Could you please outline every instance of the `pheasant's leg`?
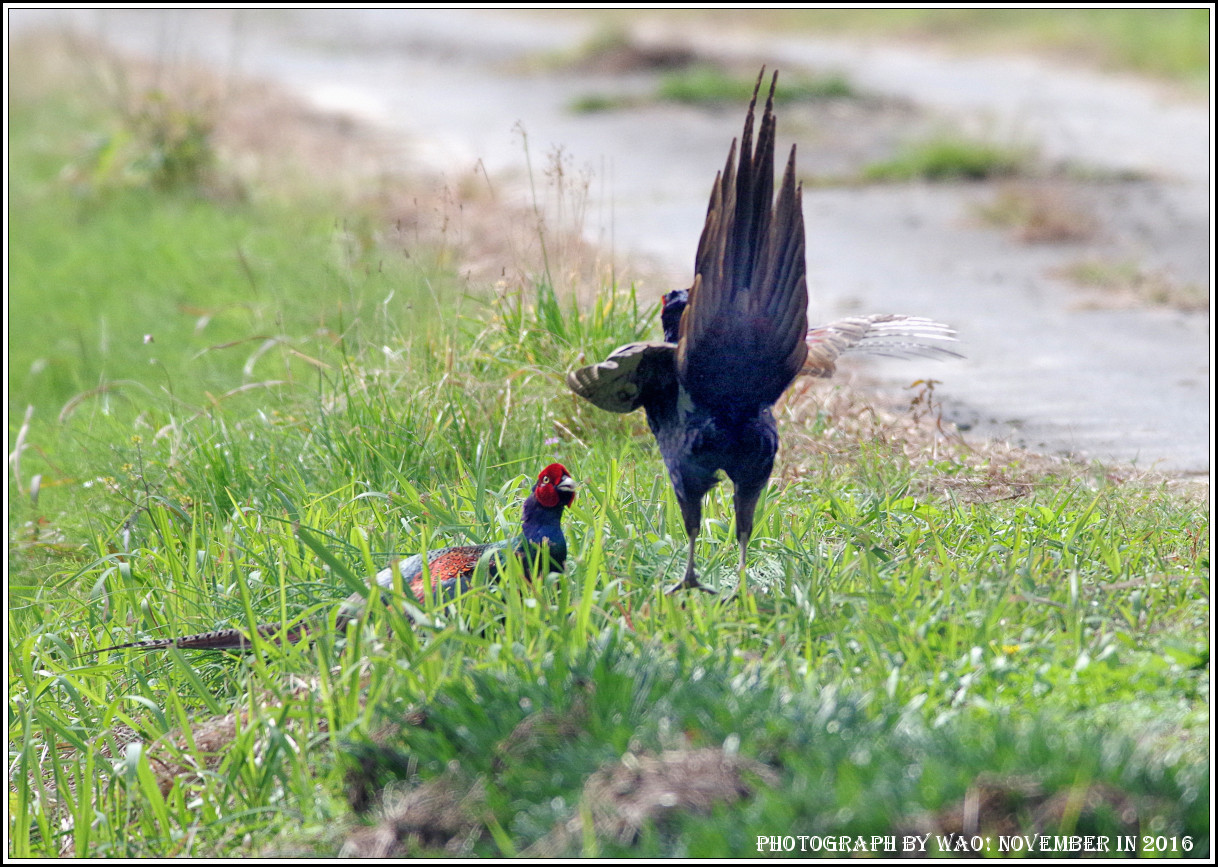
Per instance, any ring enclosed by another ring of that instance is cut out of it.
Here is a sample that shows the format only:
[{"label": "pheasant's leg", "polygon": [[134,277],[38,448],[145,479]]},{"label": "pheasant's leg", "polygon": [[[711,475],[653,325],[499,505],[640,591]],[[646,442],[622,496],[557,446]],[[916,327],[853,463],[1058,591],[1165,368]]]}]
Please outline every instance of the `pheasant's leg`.
[{"label": "pheasant's leg", "polygon": [[736,595],[743,596],[749,596],[749,587],[747,579],[746,564],[746,558],[749,539],[749,535],[739,535],[738,540],[740,553],[738,569],[739,580],[736,591]]},{"label": "pheasant's leg", "polygon": [[710,593],[715,592],[700,582],[695,566],[695,555],[696,541],[699,534],[701,515],[700,498],[691,504],[687,503],[679,498],[689,542],[689,546],[686,571],[682,581],[669,588],[666,593],[670,595],[685,589],[695,589]]},{"label": "pheasant's leg", "polygon": [[744,487],[737,483],[734,494],[734,502],[736,517],[737,538],[740,552],[738,569],[739,573],[738,593],[748,593],[746,577],[746,555],[754,524],[754,515],[757,503],[765,483],[764,478],[760,485]]},{"label": "pheasant's leg", "polygon": [[665,594],[672,595],[682,590],[691,589],[700,590],[707,593],[716,592],[701,583],[695,567],[695,550],[697,534],[693,533],[689,538],[689,550],[685,574],[682,580],[668,589]]}]

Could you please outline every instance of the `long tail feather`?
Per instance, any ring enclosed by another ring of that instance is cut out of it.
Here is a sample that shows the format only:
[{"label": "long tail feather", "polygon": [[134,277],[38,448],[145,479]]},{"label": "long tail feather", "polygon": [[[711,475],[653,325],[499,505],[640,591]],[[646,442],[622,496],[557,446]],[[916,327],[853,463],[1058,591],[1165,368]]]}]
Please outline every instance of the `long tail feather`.
[{"label": "long tail feather", "polygon": [[[130,649],[147,651],[167,649],[171,647],[196,650],[232,650],[249,648],[253,644],[245,633],[236,629],[225,629],[174,638],[156,639],[132,642],[93,650],[83,655],[92,655],[108,651]],[[279,640],[294,644],[307,634],[309,630],[305,624],[299,624],[284,632],[280,623],[258,625],[257,631],[259,635],[269,640]]]}]

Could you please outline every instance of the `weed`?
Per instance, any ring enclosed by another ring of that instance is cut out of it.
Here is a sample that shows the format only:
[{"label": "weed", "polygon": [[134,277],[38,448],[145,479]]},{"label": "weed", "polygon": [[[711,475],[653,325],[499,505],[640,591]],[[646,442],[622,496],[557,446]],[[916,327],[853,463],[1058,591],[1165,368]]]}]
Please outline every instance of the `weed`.
[{"label": "weed", "polygon": [[[689,69],[664,75],[657,86],[656,96],[659,100],[698,104],[738,103],[749,101],[756,83],[756,76],[733,75],[714,65],[698,65]],[[775,103],[834,98],[852,98],[857,94],[844,76],[837,74],[814,75],[781,75],[775,95]]]},{"label": "weed", "polygon": [[569,106],[569,111],[576,114],[589,114],[620,110],[636,103],[636,101],[627,97],[613,96],[597,93],[591,93],[574,98]]},{"label": "weed", "polygon": [[572,56],[561,58],[561,63],[584,72],[619,74],[635,72],[682,69],[698,62],[698,54],[691,48],[676,44],[666,43],[656,44],[644,43],[632,37],[625,27],[609,26],[599,29],[574,51]]},{"label": "weed", "polygon": [[86,152],[67,166],[63,173],[79,194],[98,195],[114,189],[150,187],[158,191],[211,192],[219,189],[214,137],[220,97],[183,84],[182,71],[163,59],[147,68],[125,64],[90,45],[78,41],[75,60],[81,67],[77,75],[91,90],[93,99],[108,107],[106,132],[94,135]]},{"label": "weed", "polygon": [[1017,174],[1027,165],[1030,156],[1026,150],[977,141],[953,135],[942,134],[931,138],[907,144],[891,159],[875,163],[863,169],[862,176],[868,181],[953,180],[980,180]]},{"label": "weed", "polygon": [[[739,75],[712,64],[702,63],[663,73],[650,100],[698,105],[716,105],[749,101],[756,81],[755,76]],[[834,73],[818,75],[791,74],[780,77],[774,100],[779,103],[801,101],[857,98],[857,93],[844,76]],[[592,93],[579,96],[569,106],[574,113],[590,113],[624,109],[645,105],[649,100],[645,96],[615,95]]]},{"label": "weed", "polygon": [[1063,267],[1057,272],[1060,277],[1082,288],[1100,290],[1103,297],[1090,302],[1097,306],[1118,305],[1130,303],[1170,307],[1181,310],[1202,311],[1209,309],[1209,298],[1201,288],[1193,284],[1182,284],[1164,272],[1151,270],[1131,260],[1122,261],[1087,259]]},{"label": "weed", "polygon": [[1004,184],[989,203],[977,207],[977,214],[987,223],[1011,230],[1017,239],[1026,243],[1076,243],[1092,239],[1097,231],[1096,219],[1071,198],[1058,184]]}]

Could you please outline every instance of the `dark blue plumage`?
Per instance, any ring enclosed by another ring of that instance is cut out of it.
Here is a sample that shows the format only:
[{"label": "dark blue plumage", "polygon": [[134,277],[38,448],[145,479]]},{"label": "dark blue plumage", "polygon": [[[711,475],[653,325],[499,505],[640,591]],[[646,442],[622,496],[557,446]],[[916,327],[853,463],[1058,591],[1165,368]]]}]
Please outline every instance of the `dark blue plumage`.
[{"label": "dark blue plumage", "polygon": [[574,371],[567,377],[571,389],[604,410],[625,413],[643,407],[674,487],[690,543],[686,571],[677,588],[702,588],[695,569],[695,545],[701,522],[701,501],[722,470],[733,482],[741,581],[757,502],[771,474],[778,445],[777,427],[770,409],[798,374],[830,376],[840,353],[853,350],[907,357],[956,355],[936,342],[954,340],[952,329],[931,320],[895,315],[851,317],[808,331],[804,224],[792,147],[775,202],[773,193],[775,133],[773,109],[775,74],[753,148],[754,113],[761,76],[748,111],[737,165],[734,141],[725,168],[716,179],[697,253],[693,286],[666,293],[660,318],[666,342],[639,342],[618,348],[603,362]]},{"label": "dark blue plumage", "polygon": [[734,483],[741,574],[757,501],[771,473],[779,438],[770,408],[801,369],[807,352],[804,339],[807,328],[803,221],[792,147],[777,201],[773,202],[775,120],[773,113],[774,77],[760,124],[756,149],[752,146],[756,90],[746,120],[737,164],[735,141],[714,186],[696,258],[696,277],[681,306],[666,303],[662,321],[668,338],[676,326],[676,344],[635,344],[617,350],[607,362],[572,373],[567,381],[575,391],[603,408],[621,412],[643,406],[677,495],[689,541],[687,568],[679,587],[700,588],[694,554],[701,518],[701,501],[723,470]]}]

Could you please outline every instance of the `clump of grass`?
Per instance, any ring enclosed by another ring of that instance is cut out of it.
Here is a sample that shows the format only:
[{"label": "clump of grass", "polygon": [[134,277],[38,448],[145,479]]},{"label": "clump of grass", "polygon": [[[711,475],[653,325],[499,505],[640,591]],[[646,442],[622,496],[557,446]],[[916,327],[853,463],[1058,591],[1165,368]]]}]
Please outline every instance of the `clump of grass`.
[{"label": "clump of grass", "polygon": [[[144,64],[124,63],[88,41],[72,39],[70,58],[64,59],[58,45],[27,43],[17,50],[30,53],[44,48],[53,59],[72,64],[76,85],[86,91],[88,108],[99,129],[87,137],[87,145],[77,151],[62,173],[79,195],[94,196],[117,190],[146,188],[192,194],[233,194],[239,190],[218,171],[216,133],[222,98],[218,87],[201,75],[186,84],[189,73],[164,57]],[[33,97],[40,87],[35,84],[28,95]]]},{"label": "clump of grass", "polygon": [[[693,105],[716,105],[745,102],[751,98],[756,81],[755,75],[739,75],[712,64],[700,63],[665,73],[656,86],[652,100],[663,102],[675,102]],[[821,75],[781,74],[774,100],[779,103],[816,100],[856,98],[858,94],[845,76],[835,73]],[[649,102],[645,96],[622,96],[593,93],[580,96],[571,103],[570,110],[577,113],[592,113],[634,107]]]},{"label": "clump of grass", "polygon": [[1126,304],[1131,303],[1170,307],[1182,310],[1201,311],[1208,309],[1209,299],[1205,292],[1194,284],[1183,284],[1161,271],[1152,270],[1132,260],[1113,260],[1087,259],[1063,267],[1056,272],[1062,277],[1078,286],[1102,291],[1109,304]]},{"label": "clump of grass", "polygon": [[981,180],[1014,175],[1025,169],[1030,158],[1027,150],[952,135],[942,134],[931,138],[906,144],[891,159],[875,163],[863,169],[862,176],[868,181],[901,181],[922,180],[939,181],[962,180]]},{"label": "clump of grass", "polygon": [[68,169],[68,175],[78,188],[98,191],[123,186],[135,187],[150,186],[159,190],[184,190],[203,191],[212,181],[216,158],[213,143],[214,120],[206,109],[181,105],[164,91],[153,90],[146,93],[122,118],[124,122],[111,132],[96,139],[88,153]]},{"label": "clump of grass", "polygon": [[[756,76],[734,74],[714,65],[704,64],[664,75],[656,87],[656,99],[692,104],[747,103],[756,84]],[[841,74],[834,73],[816,76],[806,75],[780,75],[775,96],[776,103],[837,98],[854,98],[857,94],[849,81]]]},{"label": "clump of grass", "polygon": [[608,26],[599,29],[575,50],[572,56],[562,58],[563,65],[572,66],[586,72],[621,74],[642,71],[674,70],[688,67],[698,62],[698,55],[691,47],[669,43],[654,44],[641,42],[633,37],[626,27]]},{"label": "clump of grass", "polygon": [[1026,243],[1075,243],[1089,240],[1095,235],[1097,223],[1093,215],[1087,212],[1057,185],[1032,184],[1008,185],[1001,187],[990,202],[977,206],[977,214],[987,223],[1011,230],[1017,239]]},{"label": "clump of grass", "polygon": [[636,98],[624,96],[616,96],[600,93],[591,93],[575,97],[568,106],[570,112],[577,114],[589,114],[619,110],[639,104],[640,100]]}]

